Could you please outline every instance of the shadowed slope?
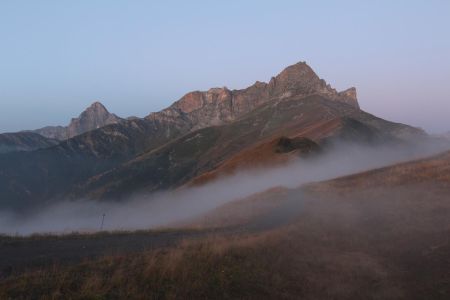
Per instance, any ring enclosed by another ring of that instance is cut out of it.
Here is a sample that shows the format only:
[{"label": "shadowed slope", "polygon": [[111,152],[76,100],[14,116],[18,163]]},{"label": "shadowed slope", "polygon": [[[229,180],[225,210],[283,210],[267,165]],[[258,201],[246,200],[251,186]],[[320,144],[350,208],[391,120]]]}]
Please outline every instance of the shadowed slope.
[{"label": "shadowed slope", "polygon": [[27,153],[18,152],[0,155],[0,197],[2,206],[12,208],[31,208],[35,205],[39,205],[50,200],[61,197],[75,186],[91,176],[109,169],[133,157],[146,149],[153,148],[165,143],[172,138],[180,134],[183,130],[169,123],[161,123],[157,121],[131,120],[120,124],[112,124],[96,130],[88,132],[71,139],[64,141],[53,147]]}]

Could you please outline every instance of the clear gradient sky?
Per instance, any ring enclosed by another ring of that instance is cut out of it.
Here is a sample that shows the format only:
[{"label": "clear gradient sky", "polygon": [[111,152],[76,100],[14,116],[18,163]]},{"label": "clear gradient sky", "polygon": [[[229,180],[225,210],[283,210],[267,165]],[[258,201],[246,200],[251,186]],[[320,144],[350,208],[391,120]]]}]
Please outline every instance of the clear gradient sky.
[{"label": "clear gradient sky", "polygon": [[430,132],[450,131],[450,0],[371,1],[247,1],[243,0],[211,1],[185,1],[43,0],[0,0],[0,132],[32,129],[48,125],[65,125],[93,101],[99,100],[112,112],[124,117],[132,115],[143,116],[166,107],[189,91],[221,86],[231,88],[244,88],[257,80],[267,81],[288,65],[300,61],[305,61],[324,79],[339,90],[352,86],[357,86],[361,108],[381,117],[422,127]]}]

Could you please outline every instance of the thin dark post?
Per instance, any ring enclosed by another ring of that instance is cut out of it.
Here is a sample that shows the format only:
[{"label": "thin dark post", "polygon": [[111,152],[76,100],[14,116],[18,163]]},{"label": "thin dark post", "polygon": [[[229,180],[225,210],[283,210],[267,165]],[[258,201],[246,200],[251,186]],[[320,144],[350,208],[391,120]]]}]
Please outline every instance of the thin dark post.
[{"label": "thin dark post", "polygon": [[102,214],[102,219],[101,223],[100,230],[103,230],[104,221],[105,217],[105,213]]}]

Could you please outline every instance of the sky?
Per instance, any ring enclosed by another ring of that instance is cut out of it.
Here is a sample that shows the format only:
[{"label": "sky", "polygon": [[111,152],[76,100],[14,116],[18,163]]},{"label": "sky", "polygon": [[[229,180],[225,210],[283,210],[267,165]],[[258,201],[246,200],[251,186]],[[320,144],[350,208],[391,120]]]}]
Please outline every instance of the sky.
[{"label": "sky", "polygon": [[383,118],[420,127],[432,133],[450,131],[450,0],[371,1],[267,1],[261,0],[191,1],[39,0],[0,0],[0,133],[43,127],[47,125],[65,125],[94,101],[100,101],[111,111],[122,117],[133,116],[143,117],[151,112],[163,109],[190,91],[226,86],[231,89],[245,88],[257,81],[267,81],[288,65],[305,60],[318,74],[339,91],[355,85],[362,109]]}]

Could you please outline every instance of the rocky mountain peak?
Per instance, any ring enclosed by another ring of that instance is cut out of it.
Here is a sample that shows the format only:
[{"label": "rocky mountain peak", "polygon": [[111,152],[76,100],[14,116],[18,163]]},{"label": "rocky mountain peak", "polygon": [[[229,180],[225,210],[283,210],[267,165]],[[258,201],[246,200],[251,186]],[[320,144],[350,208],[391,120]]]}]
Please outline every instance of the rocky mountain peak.
[{"label": "rocky mountain peak", "polygon": [[101,123],[111,117],[115,117],[114,115],[109,113],[109,112],[102,103],[98,102],[94,102],[80,114],[78,118],[73,118],[72,121],[79,119],[85,121],[91,121],[95,123]]},{"label": "rocky mountain peak", "polygon": [[49,126],[33,131],[45,137],[54,139],[63,140],[70,138],[88,131],[92,130],[111,124],[120,122],[122,119],[114,114],[109,113],[109,112],[102,103],[96,101],[87,108],[76,118],[72,118],[70,124],[67,126]]},{"label": "rocky mountain peak", "polygon": [[279,101],[287,98],[294,97],[300,98],[316,94],[318,94],[329,100],[345,103],[359,109],[355,88],[351,88],[342,92],[338,92],[317,75],[309,65],[304,62],[299,62],[286,68],[267,83],[258,81],[250,87],[240,90],[230,90],[226,87],[220,88],[212,88],[207,91],[196,91],[188,93],[168,108],[160,112],[151,114],[146,118],[157,119],[169,119],[176,120],[181,118],[189,120],[194,129],[214,125],[219,125],[234,120],[244,114],[248,113],[261,105],[270,101]]},{"label": "rocky mountain peak", "polygon": [[70,123],[67,129],[69,138],[75,136],[87,131],[102,127],[106,125],[119,122],[120,118],[115,115],[110,113],[100,102],[95,102],[80,114],[78,118],[73,118]]},{"label": "rocky mountain peak", "polygon": [[84,112],[87,112],[92,111],[100,113],[104,113],[108,114],[109,113],[105,106],[100,102],[99,101],[95,101],[87,108],[86,108]]},{"label": "rocky mountain peak", "polygon": [[352,87],[342,92],[338,92],[317,75],[310,66],[303,61],[286,68],[278,75],[276,77],[272,78],[269,84],[272,90],[270,94],[283,98],[295,95],[300,95],[321,94],[329,99],[345,103],[353,106],[359,109],[357,98],[356,88]]},{"label": "rocky mountain peak", "polygon": [[276,77],[272,78],[269,84],[272,85],[274,90],[273,93],[276,94],[284,93],[290,90],[301,90],[304,92],[308,92],[318,86],[322,85],[321,79],[317,75],[305,62],[300,62],[286,68],[279,74]]}]

